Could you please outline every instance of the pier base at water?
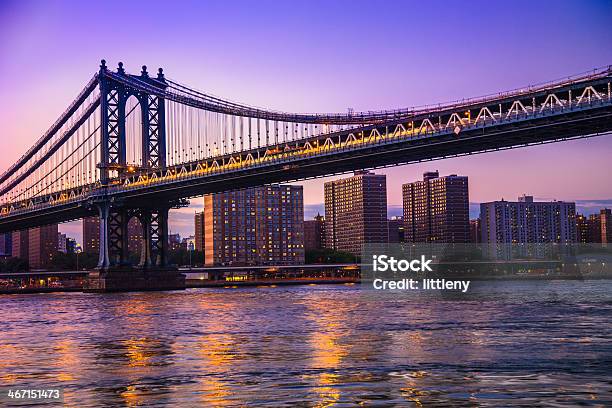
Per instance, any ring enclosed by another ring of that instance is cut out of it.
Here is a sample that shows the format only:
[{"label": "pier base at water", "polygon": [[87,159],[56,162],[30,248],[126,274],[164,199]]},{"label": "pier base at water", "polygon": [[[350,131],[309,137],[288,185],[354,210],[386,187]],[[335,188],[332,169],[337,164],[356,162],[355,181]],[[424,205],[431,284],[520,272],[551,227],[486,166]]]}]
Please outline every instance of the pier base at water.
[{"label": "pier base at water", "polygon": [[94,271],[90,272],[84,285],[83,292],[112,292],[145,291],[181,290],[185,289],[185,275],[179,273],[177,269],[169,268],[157,269],[120,268],[122,269],[112,269],[104,271]]}]

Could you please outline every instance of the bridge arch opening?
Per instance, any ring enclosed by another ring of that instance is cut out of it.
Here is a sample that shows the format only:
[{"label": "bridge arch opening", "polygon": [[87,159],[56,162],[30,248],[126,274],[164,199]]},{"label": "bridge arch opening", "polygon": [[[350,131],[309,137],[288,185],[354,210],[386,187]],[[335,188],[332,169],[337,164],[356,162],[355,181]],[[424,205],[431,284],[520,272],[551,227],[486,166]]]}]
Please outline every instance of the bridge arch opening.
[{"label": "bridge arch opening", "polygon": [[144,262],[144,258],[143,249],[146,244],[143,232],[144,230],[142,220],[136,216],[131,216],[127,221],[127,235],[126,239],[127,243],[127,253],[130,264],[134,265],[138,265]]},{"label": "bridge arch opening", "polygon": [[125,124],[126,162],[127,165],[139,166],[143,166],[143,117],[142,112],[143,110],[138,98],[132,95],[126,100],[125,107],[125,113],[126,117]]}]

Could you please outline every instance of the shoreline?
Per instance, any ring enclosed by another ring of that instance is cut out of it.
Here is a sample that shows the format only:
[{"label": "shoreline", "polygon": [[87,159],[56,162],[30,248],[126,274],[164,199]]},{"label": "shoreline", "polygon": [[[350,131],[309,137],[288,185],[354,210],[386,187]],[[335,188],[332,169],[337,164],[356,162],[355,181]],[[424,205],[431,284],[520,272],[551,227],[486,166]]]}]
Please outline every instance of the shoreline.
[{"label": "shoreline", "polygon": [[236,281],[216,281],[186,280],[186,288],[214,288],[221,287],[226,288],[231,287],[235,287],[280,286],[314,285],[325,284],[360,284],[360,278],[350,277],[344,278],[313,278],[277,279],[267,279]]},{"label": "shoreline", "polygon": [[[362,284],[361,278],[351,277],[343,278],[322,278],[268,279],[241,281],[210,281],[195,279],[187,279],[185,289],[212,288],[266,287],[289,286],[314,285],[323,285]],[[590,276],[557,276],[553,277],[536,275],[537,276],[514,276],[492,277],[477,277],[455,276],[446,278],[461,279],[468,279],[474,281],[516,281],[523,280],[527,281],[560,280],[583,280],[583,281],[612,279],[611,276],[596,275]],[[0,289],[0,295],[23,294],[42,294],[72,292],[83,292],[83,287],[58,288],[38,287],[19,289],[14,288],[8,289]]]}]

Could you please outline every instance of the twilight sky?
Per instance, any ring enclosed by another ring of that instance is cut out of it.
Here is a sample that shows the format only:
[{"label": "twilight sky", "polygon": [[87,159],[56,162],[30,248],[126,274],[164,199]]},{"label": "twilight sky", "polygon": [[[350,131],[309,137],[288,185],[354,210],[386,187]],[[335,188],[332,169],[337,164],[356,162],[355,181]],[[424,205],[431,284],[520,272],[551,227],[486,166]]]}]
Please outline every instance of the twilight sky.
[{"label": "twilight sky", "polygon": [[[99,60],[104,57],[113,68],[120,59],[134,73],[145,63],[151,72],[161,65],[168,77],[225,98],[278,110],[305,112],[321,111],[374,110],[435,103],[507,90],[561,77],[612,64],[612,1],[515,1],[510,3],[451,1],[437,2],[382,2],[342,1],[275,2],[203,1],[161,2],[112,1],[96,2],[0,0],[0,114],[2,150],[0,168],[7,168],[52,124],[98,68]],[[612,135],[603,137],[380,170],[388,176],[388,199],[393,213],[401,206],[401,184],[418,179],[424,171],[437,169],[443,174],[455,173],[469,176],[471,202],[512,199],[525,192],[541,199],[593,201],[592,210],[612,201]],[[202,201],[198,198],[192,207],[173,214],[172,230],[185,235],[193,232],[193,212]],[[324,179],[304,183],[307,214],[320,208]],[[80,238],[79,225],[72,222],[59,228]]]}]

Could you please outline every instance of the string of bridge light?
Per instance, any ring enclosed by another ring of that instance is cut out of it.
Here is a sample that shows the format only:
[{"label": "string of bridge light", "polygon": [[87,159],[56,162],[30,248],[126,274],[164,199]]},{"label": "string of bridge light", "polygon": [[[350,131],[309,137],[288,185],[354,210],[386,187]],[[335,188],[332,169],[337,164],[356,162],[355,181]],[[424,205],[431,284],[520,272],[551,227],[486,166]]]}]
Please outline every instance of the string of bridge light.
[{"label": "string of bridge light", "polygon": [[180,164],[240,152],[267,147],[274,149],[282,149],[285,145],[305,139],[345,130],[347,126],[339,125],[332,125],[306,124],[268,120],[231,115],[204,110],[167,100],[166,107],[166,125],[167,159],[168,164]]},{"label": "string of bridge light", "polygon": [[[100,132],[101,126],[98,120],[100,113],[99,108],[86,121],[58,152],[58,154],[53,156],[44,162],[44,164],[8,194],[10,202],[38,197],[71,188],[94,183],[99,180],[99,170],[97,165],[100,159],[99,149],[101,142]],[[140,112],[137,105],[130,107],[126,115],[126,120]],[[2,196],[5,202],[7,195]],[[83,132],[88,135],[85,138]]]},{"label": "string of bridge light", "polygon": [[[85,124],[77,130],[75,134],[57,153],[43,163],[41,167],[10,192],[9,196],[11,201],[17,201],[25,199],[30,199],[64,189],[68,186],[74,186],[94,177],[90,168],[95,168],[95,159],[91,159],[91,154],[97,143],[91,141],[93,136],[98,133],[99,127],[91,133],[91,117]],[[78,167],[76,174],[73,170]],[[86,132],[90,135],[85,137]],[[89,176],[85,175],[89,171]]]},{"label": "string of bridge light", "polygon": [[[48,171],[46,166],[42,168],[47,172],[42,174],[39,173],[34,176],[35,182],[27,185],[24,189],[20,189],[12,199],[16,201],[35,198],[39,196],[49,194],[55,192],[54,187],[61,187],[57,190],[63,190],[67,185],[63,182],[68,174],[70,177],[69,187],[80,185],[81,182],[86,183],[92,183],[96,177],[92,175],[91,166],[86,164],[91,158],[91,154],[96,154],[95,149],[100,146],[100,139],[87,150],[86,145],[90,146],[89,142],[93,137],[97,135],[101,125],[97,125],[93,132],[91,130],[91,121],[88,120],[87,125],[89,135],[83,140],[79,140],[83,131],[79,130],[76,139],[71,138],[67,148],[70,152],[57,163],[49,164],[53,167],[53,171]],[[78,166],[80,166],[76,174],[76,183],[74,179],[74,174],[69,174]],[[79,152],[76,163],[70,160]],[[79,176],[83,173],[83,179]],[[69,145],[76,143],[76,146]],[[53,176],[52,180],[48,179]]]},{"label": "string of bridge light", "polygon": [[12,165],[4,172],[0,176],[0,184],[16,174],[27,162],[34,155],[39,154],[43,146],[47,143],[55,136],[63,133],[62,129],[66,127],[66,121],[72,118],[75,110],[83,106],[83,101],[90,97],[96,90],[98,82],[98,74],[96,73],[63,113],[49,129],[27,150],[25,154],[21,156],[17,162]]},{"label": "string of bridge light", "polygon": [[3,200],[9,192],[11,197],[27,188],[39,178],[43,177],[43,171],[50,171],[54,169],[47,164],[55,160],[56,163],[58,155],[66,155],[65,149],[73,139],[74,134],[82,126],[83,122],[99,103],[99,96],[92,92],[84,101],[83,105],[76,108],[72,116],[66,119],[64,123],[55,134],[49,136],[44,145],[40,147],[39,151],[30,156],[21,166],[16,168],[16,171],[1,184],[0,188],[3,192]]}]

